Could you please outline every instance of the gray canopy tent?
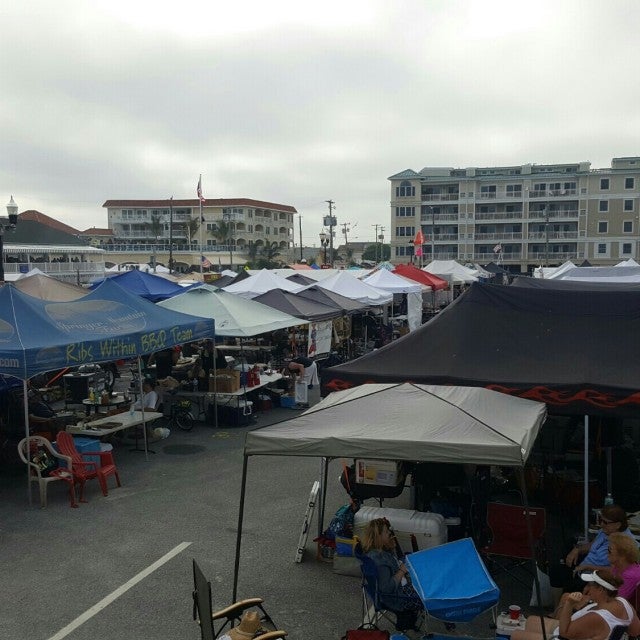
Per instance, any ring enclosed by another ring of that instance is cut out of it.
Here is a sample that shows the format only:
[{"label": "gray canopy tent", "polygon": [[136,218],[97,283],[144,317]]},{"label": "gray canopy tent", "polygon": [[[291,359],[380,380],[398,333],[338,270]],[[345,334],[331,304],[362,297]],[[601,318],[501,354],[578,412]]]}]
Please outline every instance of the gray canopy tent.
[{"label": "gray canopy tent", "polygon": [[[522,480],[524,505],[528,514],[528,501],[522,471],[546,414],[546,406],[538,402],[517,398],[480,388],[397,383],[393,384],[367,384],[331,394],[312,408],[295,418],[249,432],[245,442],[234,573],[233,602],[237,595],[243,521],[249,457],[257,455],[321,457],[325,460],[340,457],[375,459],[390,459],[418,462],[438,462],[509,466],[519,468]],[[322,514],[326,489],[327,465],[323,464],[320,510]],[[533,546],[531,527],[528,522],[529,542]],[[537,598],[541,600],[536,576]]]}]

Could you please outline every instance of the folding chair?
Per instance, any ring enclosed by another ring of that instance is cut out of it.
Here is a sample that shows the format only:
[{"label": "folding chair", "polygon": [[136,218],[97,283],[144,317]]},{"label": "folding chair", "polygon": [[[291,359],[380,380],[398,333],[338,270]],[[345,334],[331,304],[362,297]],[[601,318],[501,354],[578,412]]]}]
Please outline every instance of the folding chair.
[{"label": "folding chair", "polygon": [[395,629],[402,632],[407,630],[414,629],[418,618],[415,611],[407,610],[393,610],[382,603],[383,597],[378,587],[378,572],[376,564],[365,555],[360,552],[357,556],[361,564],[362,581],[361,585],[362,591],[362,626],[375,625],[383,618],[393,625]]},{"label": "folding chair", "polygon": [[[253,608],[257,609],[260,613],[261,627],[265,631],[258,636],[262,640],[273,640],[285,638],[287,634],[282,630],[277,630],[271,618],[262,606],[263,600],[259,598],[250,598],[236,602],[223,609],[216,612],[212,611],[211,583],[206,578],[194,558],[193,563],[194,589],[193,594],[193,619],[197,621],[200,627],[202,640],[214,640],[222,635],[228,627],[234,627],[241,619],[244,612]],[[221,621],[221,625],[216,632],[215,626],[216,621]]]},{"label": "folding chair", "polygon": [[[536,507],[529,507],[527,511],[524,506],[490,502],[487,506],[487,523],[490,530],[490,541],[482,550],[483,556],[487,559],[494,570],[507,572],[522,583],[524,581],[512,571],[519,567],[525,567],[533,558],[545,568],[547,567],[546,546],[544,537],[546,529],[546,512],[544,508]],[[534,545],[532,550],[529,540],[527,520],[527,513],[530,523]]]},{"label": "folding chair", "polygon": [[492,620],[489,624],[494,630],[497,617],[497,606],[500,596],[500,591],[490,575],[470,538],[465,538],[406,555],[405,560],[415,590],[422,600],[426,613],[428,626],[431,617],[444,623],[447,630],[453,629],[457,623],[468,623],[487,611],[491,612]]}]

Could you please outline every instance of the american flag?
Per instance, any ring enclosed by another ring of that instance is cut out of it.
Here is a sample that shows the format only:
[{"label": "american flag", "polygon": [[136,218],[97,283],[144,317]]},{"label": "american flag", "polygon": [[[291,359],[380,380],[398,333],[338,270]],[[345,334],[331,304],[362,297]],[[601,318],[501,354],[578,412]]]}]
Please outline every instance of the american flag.
[{"label": "american flag", "polygon": [[201,175],[200,174],[199,179],[197,185],[197,195],[200,201],[203,205],[206,201],[203,196],[202,193],[201,179]]},{"label": "american flag", "polygon": [[202,255],[201,258],[202,266],[206,268],[210,268],[212,265],[212,264],[209,259]]}]

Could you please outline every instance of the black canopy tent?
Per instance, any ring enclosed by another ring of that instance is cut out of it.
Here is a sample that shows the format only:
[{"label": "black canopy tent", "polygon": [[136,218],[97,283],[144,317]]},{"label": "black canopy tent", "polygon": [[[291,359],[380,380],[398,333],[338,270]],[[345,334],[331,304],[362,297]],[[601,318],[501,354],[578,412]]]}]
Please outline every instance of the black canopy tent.
[{"label": "black canopy tent", "polygon": [[545,402],[554,413],[576,414],[637,415],[640,403],[640,298],[635,291],[626,289],[590,290],[529,289],[488,284],[474,283],[467,291],[433,319],[419,329],[384,347],[350,362],[326,369],[321,373],[324,394],[368,382],[394,382],[411,381],[416,383],[479,386],[521,397]]},{"label": "black canopy tent", "polygon": [[330,306],[326,304],[279,289],[274,289],[253,298],[253,300],[293,316],[313,321],[327,320],[338,317],[342,314],[335,306]]}]

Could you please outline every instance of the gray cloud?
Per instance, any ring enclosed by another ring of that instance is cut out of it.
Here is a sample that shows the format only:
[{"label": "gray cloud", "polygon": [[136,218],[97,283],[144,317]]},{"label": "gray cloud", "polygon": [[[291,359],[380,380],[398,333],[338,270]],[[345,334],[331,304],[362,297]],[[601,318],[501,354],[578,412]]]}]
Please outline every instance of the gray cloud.
[{"label": "gray cloud", "polygon": [[294,205],[302,214],[305,242],[316,242],[328,198],[336,201],[339,222],[358,223],[356,237],[372,239],[371,223],[389,226],[389,175],[406,168],[557,162],[590,160],[594,167],[607,166],[613,156],[640,154],[637,106],[640,91],[636,82],[638,2],[614,0],[605,6],[593,0],[537,3],[535,7],[500,1],[362,3],[348,16],[318,12],[317,20],[287,19],[286,3],[275,3],[268,25],[244,30],[220,9],[192,1],[174,9],[176,21],[197,7],[198,29],[153,27],[105,10],[103,4],[68,0],[56,3],[33,1],[5,9],[0,55],[3,89],[0,124],[3,153],[0,175],[6,201],[12,192],[22,209],[35,208],[80,228],[107,225],[101,202],[109,198],[193,197],[198,174],[202,173],[205,197],[249,197]]}]

